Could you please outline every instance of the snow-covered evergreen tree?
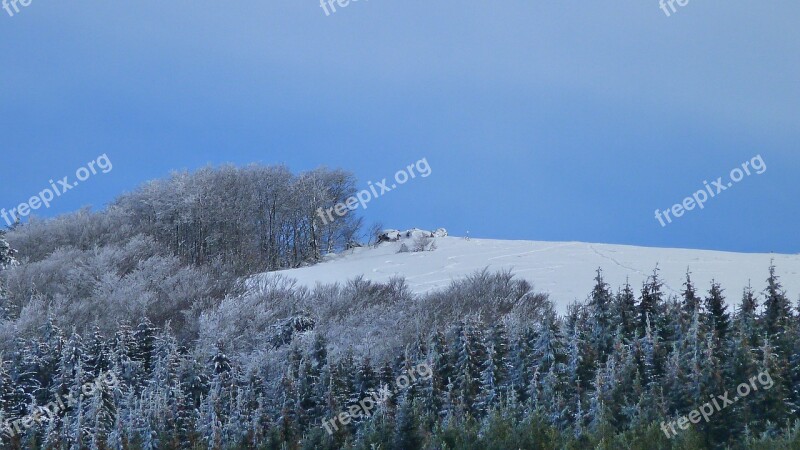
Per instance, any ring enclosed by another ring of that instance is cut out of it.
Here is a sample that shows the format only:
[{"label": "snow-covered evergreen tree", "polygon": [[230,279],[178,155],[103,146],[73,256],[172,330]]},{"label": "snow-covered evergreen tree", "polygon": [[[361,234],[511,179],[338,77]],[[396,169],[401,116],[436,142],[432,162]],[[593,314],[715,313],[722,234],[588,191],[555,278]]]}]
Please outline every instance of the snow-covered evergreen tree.
[{"label": "snow-covered evergreen tree", "polygon": [[730,324],[730,315],[727,311],[727,307],[723,293],[723,290],[720,284],[712,281],[712,285],[705,300],[705,316],[706,328],[715,335],[717,342],[721,344],[726,339]]},{"label": "snow-covered evergreen tree", "polygon": [[4,270],[10,267],[17,265],[18,263],[15,257],[16,252],[10,245],[7,241],[5,237],[5,233],[0,229],[0,270]]},{"label": "snow-covered evergreen tree", "polygon": [[638,307],[635,294],[629,282],[626,279],[626,285],[615,295],[615,314],[619,321],[621,337],[625,343],[629,343],[636,338],[636,331],[638,328]]},{"label": "snow-covered evergreen tree", "polygon": [[12,310],[7,290],[6,290],[2,275],[3,271],[18,264],[14,256],[16,252],[13,250],[5,239],[4,232],[0,229],[0,323],[4,320],[9,320],[11,317]]},{"label": "snow-covered evergreen tree", "polygon": [[764,328],[766,335],[771,341],[771,345],[778,357],[786,361],[790,353],[791,342],[792,322],[793,317],[791,303],[782,287],[774,264],[769,267],[769,276],[767,280],[768,285],[764,292],[765,297],[764,306],[764,311],[762,319]]},{"label": "snow-covered evergreen tree", "polygon": [[590,340],[593,351],[592,358],[596,359],[598,364],[603,364],[606,360],[613,344],[613,333],[616,326],[613,319],[614,298],[609,285],[603,280],[602,270],[598,268],[596,274],[595,281],[595,285],[589,298],[588,309],[591,333]]}]

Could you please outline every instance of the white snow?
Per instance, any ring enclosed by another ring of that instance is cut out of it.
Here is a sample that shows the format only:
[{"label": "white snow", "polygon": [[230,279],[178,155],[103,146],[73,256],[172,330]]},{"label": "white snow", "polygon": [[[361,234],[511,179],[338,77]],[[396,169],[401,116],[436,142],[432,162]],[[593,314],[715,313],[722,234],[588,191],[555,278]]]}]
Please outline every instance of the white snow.
[{"label": "white snow", "polygon": [[691,270],[693,282],[704,295],[713,279],[722,284],[730,304],[738,304],[744,287],[750,282],[757,293],[764,289],[770,260],[774,259],[781,281],[793,301],[800,295],[800,255],[768,254],[750,254],[700,250],[655,248],[574,242],[553,242],[470,239],[455,237],[436,237],[436,250],[414,253],[396,253],[405,238],[397,242],[384,242],[376,248],[358,248],[327,257],[325,261],[314,266],[277,272],[297,280],[300,285],[313,287],[318,283],[342,282],[360,275],[369,280],[384,282],[395,276],[404,276],[413,291],[422,293],[447,286],[452,280],[464,277],[484,268],[494,271],[509,269],[517,276],[531,281],[536,291],[549,293],[558,310],[564,312],[567,305],[576,300],[585,300],[592,288],[596,269],[601,266],[606,281],[615,290],[629,280],[636,293],[658,263],[666,293],[679,295],[687,268]]}]

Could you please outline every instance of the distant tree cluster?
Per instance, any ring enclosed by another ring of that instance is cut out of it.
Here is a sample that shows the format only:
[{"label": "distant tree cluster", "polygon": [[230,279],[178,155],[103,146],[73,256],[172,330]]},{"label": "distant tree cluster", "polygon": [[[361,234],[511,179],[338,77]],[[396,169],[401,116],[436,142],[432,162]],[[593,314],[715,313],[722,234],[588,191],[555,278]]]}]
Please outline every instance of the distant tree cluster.
[{"label": "distant tree cluster", "polygon": [[[145,317],[159,327],[170,320],[182,339],[197,337],[200,314],[215,307],[224,297],[238,294],[240,285],[237,281],[252,274],[316,263],[324,253],[343,249],[356,238],[361,222],[350,212],[334,221],[323,225],[316,213],[317,209],[341,202],[354,192],[355,179],[347,172],[322,168],[294,175],[284,167],[254,165],[243,168],[228,166],[176,173],[167,179],[154,181],[120,197],[104,211],[92,212],[87,209],[48,220],[35,220],[10,230],[6,237],[20,253],[16,257],[23,265],[0,275],[0,286],[4,286],[3,306],[9,316],[17,319],[16,335],[30,336],[51,317],[57,318],[58,325],[83,332],[95,325],[105,332],[114,331],[118,322],[131,322]],[[10,265],[14,257],[5,239],[0,238],[0,267]]]},{"label": "distant tree cluster", "polygon": [[317,262],[324,253],[342,249],[358,235],[361,221],[350,212],[324,226],[317,215],[317,210],[343,201],[355,192],[355,180],[352,174],[341,170],[319,169],[295,175],[283,166],[252,165],[242,168],[229,166],[174,173],[167,179],[149,182],[132,192],[121,196],[105,211],[93,214],[86,210],[47,221],[33,221],[9,233],[9,238],[21,252],[20,257],[32,261],[43,260],[61,247],[74,247],[86,250],[111,244],[123,244],[138,234],[149,236],[186,264],[205,265],[220,262],[231,267],[240,275],[300,266]]},{"label": "distant tree cluster", "polygon": [[151,182],[132,193],[121,197],[113,207],[123,209],[128,224],[154,237],[159,242],[170,247],[182,260],[197,264],[205,264],[217,258],[232,265],[240,274],[294,267],[319,261],[322,254],[341,249],[356,237],[361,222],[350,212],[324,225],[317,212],[343,202],[355,193],[355,178],[348,172],[323,168],[295,175],[283,166],[271,167],[254,165],[243,168],[228,166],[216,169],[207,168],[194,173],[175,173],[167,180]]},{"label": "distant tree cluster", "polygon": [[[800,443],[797,406],[800,401],[800,319],[784,291],[773,267],[761,296],[748,287],[734,311],[728,311],[722,287],[715,283],[700,293],[688,274],[681,298],[665,296],[656,271],[636,293],[630,284],[613,293],[599,270],[587,302],[573,305],[565,316],[557,316],[547,300],[507,274],[480,273],[444,291],[420,298],[408,297],[402,279],[387,285],[358,281],[312,294],[274,278],[235,313],[233,305],[220,305],[220,320],[200,339],[189,345],[179,344],[170,325],[159,329],[146,320],[134,327],[121,325],[108,336],[97,330],[82,334],[64,332],[49,320],[32,339],[16,339],[0,365],[0,409],[4,418],[25,416],[33,407],[75,390],[104,371],[112,371],[122,382],[114,389],[98,390],[52,422],[45,422],[6,442],[6,448],[177,449],[390,449],[723,448],[783,448]],[[321,301],[324,292],[333,293],[334,303],[347,299],[361,305],[377,301],[379,310],[404,309],[405,316],[430,311],[403,340],[384,353],[330,342],[354,313],[330,309],[320,314],[299,311],[289,303]],[[696,408],[711,396],[729,391],[765,369],[775,383],[668,440],[659,424]],[[433,378],[419,381],[376,409],[373,417],[361,417],[329,434],[320,426],[423,360],[433,368]],[[260,319],[272,305],[288,295],[292,298]],[[445,307],[462,299],[467,306]],[[411,311],[407,299],[421,306]]]}]

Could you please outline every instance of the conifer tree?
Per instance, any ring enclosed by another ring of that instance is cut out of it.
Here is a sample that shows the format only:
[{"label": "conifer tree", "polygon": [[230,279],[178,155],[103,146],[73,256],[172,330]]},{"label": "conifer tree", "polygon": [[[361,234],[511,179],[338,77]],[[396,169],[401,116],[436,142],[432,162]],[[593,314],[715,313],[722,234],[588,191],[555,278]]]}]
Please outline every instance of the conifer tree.
[{"label": "conifer tree", "polygon": [[[393,370],[391,365],[387,360],[381,368],[378,375],[378,381],[379,379],[378,388],[381,389],[390,389],[394,386],[395,380],[394,370]],[[396,406],[396,397],[391,397],[384,401],[381,407],[391,410]]]},{"label": "conifer tree", "polygon": [[0,271],[4,270],[17,264],[15,256],[17,252],[11,247],[5,238],[5,232],[2,230],[0,230]]},{"label": "conifer tree", "polygon": [[765,291],[764,313],[762,319],[766,335],[771,341],[771,345],[778,357],[785,362],[790,354],[792,318],[791,304],[776,274],[776,269],[773,263],[769,269],[769,277],[767,281],[768,285]]},{"label": "conifer tree", "polygon": [[535,359],[534,351],[535,345],[538,340],[538,334],[536,329],[532,326],[527,326],[519,335],[514,347],[513,362],[514,367],[511,373],[511,380],[518,400],[522,403],[528,401],[528,390],[537,366]]},{"label": "conifer tree", "polygon": [[[732,388],[740,383],[744,382],[758,372],[759,363],[757,359],[758,347],[758,335],[756,317],[757,302],[752,290],[749,286],[744,289],[741,303],[738,307],[731,324],[728,342],[723,344],[727,346],[727,360],[724,364],[724,378],[731,394],[736,395]],[[753,402],[737,402],[727,408],[728,422],[727,432],[733,441],[744,432],[748,424],[753,421]]]},{"label": "conifer tree", "polygon": [[730,324],[730,315],[727,311],[727,307],[723,294],[723,290],[719,283],[712,281],[711,287],[705,301],[705,320],[707,329],[714,334],[718,347],[725,341]]},{"label": "conifer tree", "polygon": [[8,268],[15,266],[17,262],[14,256],[16,252],[12,249],[4,237],[4,232],[0,229],[0,322],[4,320],[10,320],[12,313],[12,309],[8,295],[9,295],[5,287],[2,275],[2,272]]},{"label": "conifer tree", "polygon": [[684,357],[685,352],[683,346],[684,342],[674,342],[672,350],[669,355],[666,364],[664,380],[664,384],[666,388],[668,405],[668,410],[671,412],[683,411],[693,403],[694,399],[687,391],[690,384],[690,379]]},{"label": "conifer tree", "polygon": [[481,370],[485,359],[485,350],[482,344],[483,339],[481,330],[478,323],[464,322],[458,326],[455,351],[454,380],[459,397],[459,406],[475,416],[474,404],[480,391]]},{"label": "conifer tree", "polygon": [[319,410],[319,406],[317,402],[315,386],[317,381],[314,376],[313,363],[306,358],[302,362],[298,376],[298,420],[301,427],[306,427],[318,418],[317,413]]},{"label": "conifer tree", "polygon": [[639,330],[641,336],[645,336],[648,323],[652,326],[659,323],[663,299],[662,288],[663,284],[658,276],[658,266],[644,284],[642,288],[638,314]]},{"label": "conifer tree", "polygon": [[686,275],[686,279],[684,283],[684,289],[682,295],[681,312],[682,323],[686,326],[693,320],[695,312],[699,312],[701,309],[701,299],[697,296],[696,289],[691,279],[691,272],[687,270]]},{"label": "conifer tree", "polygon": [[152,370],[159,330],[151,323],[149,319],[145,318],[140,322],[132,336],[132,344],[130,348],[130,359],[135,362],[139,363],[139,369],[136,374],[135,377],[137,383],[144,383],[149,376]]},{"label": "conifer tree", "polygon": [[631,342],[636,336],[636,331],[638,327],[638,308],[635,294],[628,280],[622,289],[618,291],[615,297],[615,307],[616,315],[619,321],[621,337],[625,343]]},{"label": "conifer tree", "polygon": [[533,350],[533,355],[537,370],[541,374],[545,373],[557,365],[564,363],[564,354],[562,350],[560,324],[554,313],[548,313],[543,318]]},{"label": "conifer tree", "polygon": [[758,390],[751,392],[747,400],[754,404],[753,413],[762,421],[768,421],[775,425],[783,423],[789,416],[791,404],[790,400],[791,388],[787,386],[788,376],[788,368],[769,339],[765,339],[759,350],[761,357],[759,364],[759,373],[751,373],[749,377],[758,376],[765,380],[772,380],[772,386],[761,386],[761,378],[754,383]]},{"label": "conifer tree", "polygon": [[324,336],[320,333],[316,333],[315,336],[311,353],[311,375],[315,377],[319,377],[323,369],[327,364],[327,342]]},{"label": "conifer tree", "polygon": [[417,450],[422,448],[422,441],[419,435],[416,413],[413,400],[408,395],[402,395],[398,407],[397,422],[393,449],[398,450]]},{"label": "conifer tree", "polygon": [[[215,378],[212,382],[209,392],[202,400],[199,410],[195,427],[200,435],[200,438],[204,444],[205,448],[216,449],[222,448],[222,441],[223,437],[222,430],[223,426],[222,421],[218,414],[218,408],[222,387],[219,378]],[[291,420],[283,415],[279,420],[283,431],[291,438],[293,430]],[[282,409],[281,413],[287,412]]]},{"label": "conifer tree", "polygon": [[105,337],[101,333],[99,328],[95,327],[92,337],[87,349],[87,356],[86,367],[93,377],[97,377],[110,369],[111,362]]},{"label": "conifer tree", "polygon": [[[788,387],[790,395],[789,403],[791,409],[796,415],[800,415],[800,325],[796,320],[792,322],[791,333],[789,338],[790,350],[787,378],[788,376]],[[800,313],[800,301],[797,306]]]},{"label": "conifer tree", "polygon": [[756,295],[750,285],[744,289],[742,300],[735,317],[734,325],[742,340],[746,341],[749,347],[757,347],[759,344],[759,324],[757,311],[758,305]]},{"label": "conifer tree", "polygon": [[513,367],[511,359],[511,347],[506,326],[503,322],[499,322],[491,328],[490,340],[494,353],[493,360],[497,383],[498,390],[501,395],[505,396],[511,387],[511,382]]},{"label": "conifer tree", "polygon": [[575,426],[576,432],[581,429],[581,426],[584,419],[583,414],[583,400],[586,377],[590,375],[585,368],[584,353],[583,349],[586,346],[580,328],[580,321],[576,321],[572,325],[567,343],[567,360],[563,370],[564,386],[563,384],[564,397],[567,403],[567,408],[564,414],[568,414]]},{"label": "conifer tree", "polygon": [[595,284],[589,300],[588,310],[589,314],[590,340],[593,352],[592,359],[596,360],[597,365],[605,362],[613,344],[613,331],[615,327],[612,322],[612,318],[614,303],[614,298],[609,286],[603,279],[602,271],[599,267],[596,273]]},{"label": "conifer tree", "polygon": [[486,347],[486,357],[483,363],[483,368],[480,374],[480,392],[477,397],[474,405],[474,409],[479,417],[485,417],[490,411],[494,403],[498,401],[500,397],[498,384],[497,355],[493,343],[490,342]]},{"label": "conifer tree", "polygon": [[443,399],[447,390],[447,386],[453,376],[453,366],[449,358],[446,337],[439,329],[431,336],[430,352],[428,359],[431,364],[432,375],[429,385],[429,392],[427,396],[430,405],[426,405],[432,410],[428,411],[438,416],[445,415],[450,411],[443,411],[444,402]]}]

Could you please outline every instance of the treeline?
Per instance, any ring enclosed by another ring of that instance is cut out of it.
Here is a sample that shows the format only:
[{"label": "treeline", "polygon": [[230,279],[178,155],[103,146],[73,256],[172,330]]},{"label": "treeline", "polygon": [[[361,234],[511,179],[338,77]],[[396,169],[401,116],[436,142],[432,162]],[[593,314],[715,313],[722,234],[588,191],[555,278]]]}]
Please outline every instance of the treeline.
[{"label": "treeline", "polygon": [[171,320],[181,340],[197,337],[200,314],[216,307],[222,299],[241,293],[241,278],[257,273],[316,263],[325,252],[340,251],[357,240],[361,221],[352,212],[324,225],[317,215],[317,208],[327,208],[353,194],[355,182],[352,174],[339,170],[319,169],[294,175],[286,167],[253,165],[243,168],[228,166],[176,173],[164,180],[153,181],[119,198],[104,211],[94,212],[86,209],[47,220],[34,220],[9,230],[2,241],[7,249],[16,248],[20,266],[0,273],[0,319],[16,321],[16,327],[0,327],[0,352],[12,333],[28,337],[51,317],[56,317],[59,326],[84,332],[96,324],[103,332],[113,332],[118,322],[133,322],[145,317],[159,327]]},{"label": "treeline", "polygon": [[[122,382],[114,389],[99,390],[52,422],[41,423],[7,443],[8,448],[285,449],[414,449],[699,448],[787,448],[800,444],[797,406],[800,396],[800,318],[793,308],[772,267],[762,294],[746,288],[730,312],[721,286],[714,283],[700,293],[688,274],[681,298],[665,296],[657,271],[636,292],[629,284],[614,293],[598,271],[588,302],[573,305],[563,317],[540,305],[541,318],[534,322],[514,322],[514,314],[495,320],[469,314],[430,329],[418,329],[416,337],[385,357],[349,350],[333,351],[319,322],[303,317],[289,317],[272,330],[275,336],[245,354],[229,353],[237,338],[229,336],[211,346],[185,347],[177,343],[170,328],[158,329],[145,321],[134,329],[122,325],[113,335],[65,333],[51,322],[33,339],[16,341],[13,351],[5,354],[0,377],[0,408],[6,418],[30,415],[32,406],[45,404],[110,370]],[[384,385],[393,387],[395,378],[423,360],[433,368],[433,376],[397,393],[370,417],[360,417],[330,435],[320,426]],[[766,370],[774,385],[754,392],[670,439],[660,424],[683,415]],[[473,283],[475,298],[497,292]],[[417,299],[418,303],[436,305],[433,297]],[[503,278],[475,278],[500,285]],[[381,292],[378,286],[366,286],[371,293]]]},{"label": "treeline", "polygon": [[318,208],[327,208],[345,200],[355,192],[355,179],[350,172],[322,168],[294,175],[284,166],[251,165],[243,168],[228,166],[205,168],[195,172],[176,172],[166,179],[149,182],[132,192],[121,196],[103,212],[93,213],[86,210],[45,221],[34,220],[9,232],[8,239],[14,247],[20,250],[19,260],[33,262],[44,260],[60,248],[91,249],[108,245],[123,245],[137,235],[150,237],[186,264],[198,265],[224,264],[240,275],[301,266],[317,262],[323,254],[343,248],[357,238],[361,222],[351,212],[325,225],[317,215]]}]

